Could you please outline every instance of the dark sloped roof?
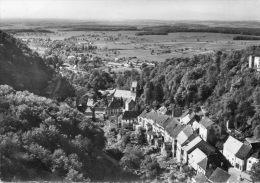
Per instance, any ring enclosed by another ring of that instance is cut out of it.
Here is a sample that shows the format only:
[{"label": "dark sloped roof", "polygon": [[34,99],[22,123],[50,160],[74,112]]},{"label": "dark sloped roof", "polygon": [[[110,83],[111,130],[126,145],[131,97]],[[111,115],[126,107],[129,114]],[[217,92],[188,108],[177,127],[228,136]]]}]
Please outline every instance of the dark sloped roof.
[{"label": "dark sloped roof", "polygon": [[119,99],[115,99],[109,104],[108,108],[112,109],[119,108],[123,107],[122,102],[123,101]]},{"label": "dark sloped roof", "polygon": [[204,126],[206,128],[207,128],[214,124],[214,122],[210,119],[207,117],[205,117],[201,119],[200,124]]},{"label": "dark sloped roof", "polygon": [[175,118],[169,118],[164,122],[163,126],[165,129],[166,131],[168,127],[168,129],[171,127],[176,127],[176,124],[179,124],[178,120]]},{"label": "dark sloped roof", "polygon": [[193,133],[192,135],[188,137],[188,138],[183,145],[183,146],[186,145],[191,142],[197,137],[198,137],[198,134],[197,133]]},{"label": "dark sloped roof", "polygon": [[139,116],[140,117],[145,117],[146,113],[148,113],[148,111],[146,109],[144,110],[143,111]]},{"label": "dark sloped roof", "polygon": [[164,122],[169,119],[169,116],[165,115],[163,115],[153,110],[151,110],[151,111],[144,114],[142,112],[141,116],[145,118],[153,120],[153,121],[161,126],[163,126]]},{"label": "dark sloped roof", "polygon": [[197,147],[202,140],[200,136],[196,136],[193,140],[188,139],[187,143],[185,144],[183,148],[187,153],[188,154],[197,148]]},{"label": "dark sloped roof", "polygon": [[185,128],[185,126],[180,124],[179,121],[178,122],[175,118],[171,118],[165,122],[166,126],[164,127],[167,132],[168,132],[171,137],[176,138],[179,133]]},{"label": "dark sloped roof", "polygon": [[187,136],[189,136],[193,134],[193,130],[191,126],[192,125],[188,125],[184,127],[186,128],[183,129],[184,134]]},{"label": "dark sloped roof", "polygon": [[177,125],[176,129],[175,127],[174,130],[169,133],[171,137],[176,138],[177,138],[178,134],[186,127],[183,125]]},{"label": "dark sloped roof", "polygon": [[229,173],[218,167],[216,169],[212,174],[209,179],[211,181],[214,183],[222,183],[227,182],[231,175]]},{"label": "dark sloped roof", "polygon": [[178,134],[177,139],[178,143],[181,144],[182,147],[187,141],[190,137],[194,135],[192,127],[190,125],[186,125],[188,126],[184,126],[186,127]]},{"label": "dark sloped roof", "polygon": [[254,152],[252,152],[254,153],[250,156],[255,158],[257,159],[260,159],[260,149],[259,149]]},{"label": "dark sloped roof", "polygon": [[208,162],[208,158],[207,157],[205,158],[199,162],[198,163],[197,165],[201,167],[202,169],[206,171],[207,169]]},{"label": "dark sloped roof", "polygon": [[236,156],[237,157],[241,159],[242,159],[246,158],[252,147],[249,145],[243,144],[237,153],[235,154]]},{"label": "dark sloped roof", "polygon": [[199,162],[198,161],[198,166],[199,166],[204,170],[207,172],[208,171],[212,171],[213,169],[211,168],[216,167],[220,167],[222,162],[223,162],[223,158],[219,156],[221,155],[219,154],[213,154],[209,155]]},{"label": "dark sloped roof", "polygon": [[85,112],[85,114],[84,112],[85,116],[90,117],[92,117],[93,113],[91,112]]},{"label": "dark sloped roof", "polygon": [[137,118],[137,117],[139,114],[139,112],[137,111],[125,111],[123,114],[122,119],[125,120]]},{"label": "dark sloped roof", "polygon": [[197,145],[197,149],[198,148],[207,155],[208,155],[212,154],[216,152],[216,148],[211,145],[205,141],[203,140]]},{"label": "dark sloped roof", "polygon": [[209,182],[206,176],[201,173],[198,173],[194,178],[196,182],[201,183],[208,183]]}]

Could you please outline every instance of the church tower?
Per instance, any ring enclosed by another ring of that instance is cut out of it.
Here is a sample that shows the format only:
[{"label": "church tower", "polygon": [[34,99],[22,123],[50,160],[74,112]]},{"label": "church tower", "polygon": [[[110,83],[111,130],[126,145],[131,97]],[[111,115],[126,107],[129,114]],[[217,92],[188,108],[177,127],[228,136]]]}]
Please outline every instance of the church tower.
[{"label": "church tower", "polygon": [[137,89],[137,81],[133,81],[131,85],[131,93],[135,93],[136,95]]}]

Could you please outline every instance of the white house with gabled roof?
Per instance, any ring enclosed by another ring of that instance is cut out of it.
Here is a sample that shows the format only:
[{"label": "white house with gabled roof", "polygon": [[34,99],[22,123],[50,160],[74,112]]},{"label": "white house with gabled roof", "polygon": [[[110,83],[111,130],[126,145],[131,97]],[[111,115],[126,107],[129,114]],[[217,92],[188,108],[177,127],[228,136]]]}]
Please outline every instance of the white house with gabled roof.
[{"label": "white house with gabled roof", "polygon": [[195,150],[191,152],[188,156],[189,156],[189,165],[194,169],[197,171],[198,169],[198,163],[202,161],[203,159],[207,158],[207,155],[198,148],[195,149]]},{"label": "white house with gabled roof", "polygon": [[231,136],[229,136],[229,137],[226,141],[223,146],[223,154],[226,158],[231,164],[233,166],[237,169],[241,171],[245,170],[246,168],[246,164],[249,152],[250,152],[251,148],[251,146],[243,143]]},{"label": "white house with gabled roof", "polygon": [[178,162],[183,162],[184,158],[183,160],[184,155],[184,151],[182,147],[189,138],[189,137],[193,135],[193,130],[191,126],[189,125],[187,125],[177,136],[177,148],[176,157]]}]

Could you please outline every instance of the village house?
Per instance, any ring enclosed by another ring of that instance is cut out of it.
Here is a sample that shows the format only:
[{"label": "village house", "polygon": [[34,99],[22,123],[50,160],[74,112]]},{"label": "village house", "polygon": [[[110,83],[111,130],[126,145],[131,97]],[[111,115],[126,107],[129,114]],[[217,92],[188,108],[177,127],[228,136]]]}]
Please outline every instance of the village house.
[{"label": "village house", "polygon": [[163,124],[164,132],[164,136],[165,142],[172,142],[174,139],[174,134],[176,133],[173,133],[175,128],[179,125],[179,123],[176,118],[168,118]]},{"label": "village house", "polygon": [[166,114],[168,110],[167,107],[163,106],[162,106],[156,111],[159,113],[163,115],[167,115]]},{"label": "village house", "polygon": [[181,121],[179,122],[183,125],[188,125],[188,124],[192,126],[193,130],[197,132],[199,131],[200,125],[198,121],[199,117],[193,112],[188,111],[182,115],[179,120]]},{"label": "village house", "polygon": [[197,171],[198,169],[198,163],[202,161],[203,159],[207,158],[207,155],[198,148],[195,149],[195,150],[191,152],[188,156],[189,156],[189,166],[190,166],[195,170]]},{"label": "village house", "polygon": [[182,147],[189,138],[190,137],[193,135],[193,130],[191,126],[189,125],[187,125],[177,136],[177,150],[176,154],[177,162],[180,162],[187,163],[182,161],[184,161],[184,151]]},{"label": "village house", "polygon": [[231,164],[233,166],[237,169],[241,171],[244,171],[246,168],[246,164],[248,156],[249,153],[252,147],[250,145],[243,143],[231,136],[229,136],[229,137],[226,141],[223,146],[223,154],[226,158]]},{"label": "village house", "polygon": [[164,128],[165,124],[169,118],[169,116],[163,115],[154,110],[150,110],[152,111],[143,111],[138,117],[138,122],[147,132],[147,140],[150,144],[154,145],[154,143],[158,145],[159,148],[163,142],[164,143],[165,130]]},{"label": "village house", "polygon": [[166,156],[176,157],[177,145],[177,136],[182,130],[185,126],[184,125],[180,125],[178,120],[175,118],[168,118],[162,125],[164,129],[164,142],[161,151],[162,154]]},{"label": "village house", "polygon": [[208,142],[211,138],[212,137],[220,137],[221,135],[221,127],[217,124],[212,121],[212,120],[207,117],[204,117],[200,120],[199,125],[200,123],[199,129],[199,133],[203,140],[207,141]]},{"label": "village house", "polygon": [[174,106],[170,107],[167,107],[163,105],[164,106],[162,106],[156,111],[159,113],[163,115],[166,115],[173,118],[177,118],[181,116],[182,114],[182,109],[183,108]]},{"label": "village house", "polygon": [[189,112],[183,113],[185,114],[181,116],[180,119],[180,123],[184,125],[187,125],[191,123],[195,120],[197,120],[193,117],[195,117],[195,113],[193,112],[187,111]]},{"label": "village house", "polygon": [[204,159],[198,162],[197,161],[196,168],[197,172],[208,176],[216,167],[221,165],[221,161],[224,159],[220,157],[215,148],[201,138],[198,134],[194,133],[195,134],[191,135],[183,145],[181,148],[182,148],[183,154],[181,158],[182,158],[182,163],[185,163],[190,164],[192,160],[189,159],[191,153],[196,149],[198,149],[203,152],[206,156]]},{"label": "village house", "polygon": [[120,120],[119,121],[119,127],[124,126],[126,126],[132,129],[134,129],[136,124],[137,124],[137,118],[139,114],[139,112],[135,111],[124,111],[122,115]]},{"label": "village house", "polygon": [[92,118],[93,120],[94,116],[94,112],[92,108],[91,107],[87,107],[84,113],[87,118]]},{"label": "village house", "polygon": [[190,136],[193,137],[189,139],[187,143],[184,144],[182,148],[184,152],[183,155],[183,163],[188,163],[188,154],[193,151],[196,147],[202,140],[200,136],[196,135],[197,136]]},{"label": "village house", "polygon": [[[206,173],[208,173],[209,176],[213,171],[213,169],[212,164],[209,164],[209,158],[207,157],[205,158],[199,162],[197,164],[197,173],[202,173],[202,174],[207,176]],[[208,172],[210,173],[207,172],[208,170],[210,168],[212,172]]]},{"label": "village house", "polygon": [[138,123],[142,126],[148,131],[152,131],[158,133],[163,133],[164,135],[164,129],[163,125],[169,118],[168,116],[164,115],[163,115],[159,113],[154,110],[152,110],[148,112],[147,111],[143,111],[138,117]]},{"label": "village house", "polygon": [[138,123],[141,127],[146,128],[147,124],[146,123],[146,118],[145,120],[146,113],[150,112],[146,109],[147,110],[143,110],[143,112],[137,117]]},{"label": "village house", "polygon": [[219,158],[219,154],[215,153],[216,154],[207,155],[207,157],[202,160],[201,161],[197,163],[197,173],[201,173],[207,177],[209,177],[217,167],[222,167],[224,164],[225,163],[221,160],[223,160],[220,156]]},{"label": "village house", "polygon": [[247,164],[246,169],[247,171],[251,171],[253,164],[258,163],[260,160],[260,149],[257,150],[253,153],[251,154],[247,160]]},{"label": "village house", "polygon": [[94,108],[94,112],[95,118],[97,118],[103,120],[105,118],[106,114],[106,108],[104,107],[96,107]]},{"label": "village house", "polygon": [[260,52],[257,52],[249,56],[249,68],[253,68],[257,70],[258,71],[260,71]]},{"label": "village house", "polygon": [[106,114],[109,116],[116,116],[121,114],[123,110],[123,101],[122,99],[118,99],[114,98],[110,103],[107,108],[106,110]]},{"label": "village house", "polygon": [[190,110],[186,110],[183,112],[182,113],[177,119],[179,120],[177,121],[181,121],[181,119],[185,118],[187,115],[190,121],[190,116],[192,115],[192,111]]},{"label": "village house", "polygon": [[[209,134],[219,136],[221,132],[221,130],[219,126],[206,117],[203,117],[201,121],[197,121],[194,113],[190,113],[190,111],[185,114],[180,118],[173,118],[165,114],[165,109],[163,106],[159,111],[151,110],[152,111],[145,110],[137,117],[139,125],[143,127],[146,131],[147,136],[147,140],[149,144],[161,148],[161,154],[167,157],[171,156],[179,162],[184,164],[188,164],[192,167],[199,173],[209,177],[214,170],[218,167],[223,165],[223,161],[224,157],[217,153],[216,149],[207,142]],[[196,121],[196,126],[193,125]]]},{"label": "village house", "polygon": [[249,171],[250,171],[254,163],[258,163],[260,160],[260,139],[257,139],[253,137],[254,138],[246,138],[246,142],[245,143],[250,145],[252,148],[248,157],[250,157],[247,160],[246,170]]},{"label": "village house", "polygon": [[168,124],[165,127],[165,142],[171,142],[172,144],[172,157],[175,158],[176,158],[177,152],[177,138],[178,134],[186,127],[184,125],[180,125],[177,119],[173,118],[171,118],[168,120]]}]

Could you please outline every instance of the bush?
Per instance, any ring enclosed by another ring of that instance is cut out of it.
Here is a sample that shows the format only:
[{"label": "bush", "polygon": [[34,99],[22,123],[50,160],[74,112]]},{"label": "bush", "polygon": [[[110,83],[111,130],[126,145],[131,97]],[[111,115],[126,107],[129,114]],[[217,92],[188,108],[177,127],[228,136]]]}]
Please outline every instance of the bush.
[{"label": "bush", "polygon": [[155,160],[157,159],[152,159],[151,156],[147,155],[146,155],[144,160],[142,161],[141,165],[141,169],[145,171],[145,177],[150,179],[153,178],[154,178],[160,174],[162,170],[160,167],[159,163]]},{"label": "bush", "polygon": [[143,157],[143,154],[140,149],[138,149],[134,147],[127,147],[124,152],[125,153],[123,157],[121,158],[120,163],[121,166],[128,169],[135,169],[135,170],[140,168],[141,161]]}]

